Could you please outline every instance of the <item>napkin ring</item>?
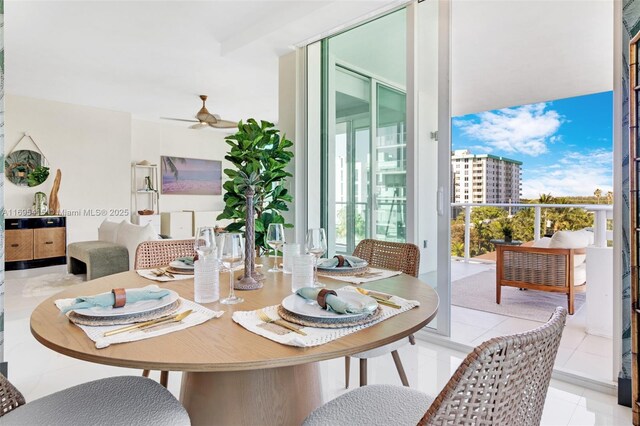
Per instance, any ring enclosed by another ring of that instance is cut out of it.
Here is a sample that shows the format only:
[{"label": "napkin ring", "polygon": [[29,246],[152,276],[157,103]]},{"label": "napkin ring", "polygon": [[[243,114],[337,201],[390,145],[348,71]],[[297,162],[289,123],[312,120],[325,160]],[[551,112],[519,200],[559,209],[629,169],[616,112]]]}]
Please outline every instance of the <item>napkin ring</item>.
[{"label": "napkin ring", "polygon": [[326,289],[321,289],[318,294],[317,297],[317,302],[322,309],[326,309],[326,297],[331,294],[337,296],[337,294],[334,290]]},{"label": "napkin ring", "polygon": [[126,292],[124,288],[116,288],[111,290],[114,296],[114,301],[113,308],[120,308],[125,306],[126,302]]},{"label": "napkin ring", "polygon": [[343,267],[345,262],[345,260],[344,256],[340,255],[335,255],[337,256],[334,256],[338,261],[337,267]]}]

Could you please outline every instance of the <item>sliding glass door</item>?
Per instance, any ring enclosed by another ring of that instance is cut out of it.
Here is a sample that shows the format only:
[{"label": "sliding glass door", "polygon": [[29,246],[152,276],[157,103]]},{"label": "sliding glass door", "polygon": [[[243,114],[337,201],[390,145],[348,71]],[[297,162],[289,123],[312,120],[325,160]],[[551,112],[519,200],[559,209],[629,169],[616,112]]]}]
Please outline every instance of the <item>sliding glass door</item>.
[{"label": "sliding glass door", "polygon": [[335,70],[335,135],[332,142],[328,147],[330,152],[329,175],[327,188],[335,200],[334,208],[329,212],[335,220],[335,233],[332,246],[334,253],[352,253],[358,241],[370,237],[371,209],[371,180],[370,176],[371,142],[371,81],[366,77],[337,66]]},{"label": "sliding glass door", "polygon": [[387,86],[381,83],[376,83],[376,124],[375,151],[373,171],[375,176],[374,201],[374,231],[373,238],[386,241],[405,242],[406,238],[407,177],[406,162],[407,139],[406,112],[406,95],[404,91]]},{"label": "sliding glass door", "polygon": [[308,225],[326,228],[328,240],[328,256],[352,253],[359,242],[366,238],[416,244],[420,250],[420,279],[437,290],[441,300],[438,316],[429,326],[444,334],[449,334],[450,284],[449,210],[447,206],[450,192],[449,34],[449,2],[429,0],[411,3],[404,8],[312,44],[306,47],[307,121],[307,174],[309,192],[308,205]]},{"label": "sliding glass door", "polygon": [[328,230],[329,254],[350,254],[362,239],[368,238],[406,242],[406,145],[407,141],[405,80],[406,76],[406,11],[402,10],[323,41],[323,58],[326,123],[327,128],[324,148],[326,165],[324,171],[326,213],[323,224]]}]

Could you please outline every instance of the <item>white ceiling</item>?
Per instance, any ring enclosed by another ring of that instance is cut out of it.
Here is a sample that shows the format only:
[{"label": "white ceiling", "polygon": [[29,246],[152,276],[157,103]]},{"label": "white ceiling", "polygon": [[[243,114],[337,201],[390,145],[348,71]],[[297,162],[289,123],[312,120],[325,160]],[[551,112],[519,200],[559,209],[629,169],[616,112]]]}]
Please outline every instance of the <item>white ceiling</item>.
[{"label": "white ceiling", "polygon": [[209,110],[231,120],[252,117],[277,120],[278,56],[291,51],[293,45],[396,2],[387,0],[347,1],[116,1],[41,1],[5,0],[6,89],[7,93],[130,112],[139,117],[154,119],[163,116],[190,118],[200,107],[199,94],[207,94]]},{"label": "white ceiling", "polygon": [[452,116],[501,108],[613,90],[613,0],[454,0],[452,10]]},{"label": "white ceiling", "polygon": [[[251,1],[55,1],[5,0],[6,89],[7,93],[130,112],[137,117],[153,119],[163,116],[189,118],[199,107],[198,94],[209,94],[209,110],[232,120],[251,117],[277,120],[278,56],[291,51],[291,46],[404,1],[397,0]],[[487,0],[456,0],[453,7],[452,54],[452,102],[454,115],[608,90],[612,90],[612,0],[561,1]]]}]

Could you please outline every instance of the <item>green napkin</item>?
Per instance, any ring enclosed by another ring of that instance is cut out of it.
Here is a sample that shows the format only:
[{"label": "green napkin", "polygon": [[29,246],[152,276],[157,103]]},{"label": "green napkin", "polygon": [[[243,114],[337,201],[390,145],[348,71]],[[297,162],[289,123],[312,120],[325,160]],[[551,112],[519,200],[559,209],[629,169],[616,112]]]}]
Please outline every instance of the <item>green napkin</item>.
[{"label": "green napkin", "polygon": [[[327,310],[335,312],[339,314],[357,314],[370,312],[366,309],[355,307],[337,296],[330,294],[326,298]],[[317,296],[321,288],[307,287],[296,290],[296,294],[308,300],[317,300]]]},{"label": "green napkin", "polygon": [[174,260],[179,261],[185,264],[186,265],[193,266],[194,264],[194,257],[192,256],[184,256],[186,257],[181,257]]},{"label": "green napkin", "polygon": [[[361,267],[366,265],[366,261],[357,257],[348,255],[344,255],[345,262],[343,267],[350,267],[354,268]],[[318,262],[318,267],[326,269],[336,268],[338,265],[338,257],[334,257],[330,259],[324,259]]]},{"label": "green napkin", "polygon": [[[63,314],[73,310],[95,307],[108,307],[113,306],[115,300],[112,292],[108,292],[90,296],[77,297],[71,306],[66,307],[62,310]],[[169,291],[161,288],[154,288],[126,289],[126,305],[140,301],[158,299],[169,295]]]}]

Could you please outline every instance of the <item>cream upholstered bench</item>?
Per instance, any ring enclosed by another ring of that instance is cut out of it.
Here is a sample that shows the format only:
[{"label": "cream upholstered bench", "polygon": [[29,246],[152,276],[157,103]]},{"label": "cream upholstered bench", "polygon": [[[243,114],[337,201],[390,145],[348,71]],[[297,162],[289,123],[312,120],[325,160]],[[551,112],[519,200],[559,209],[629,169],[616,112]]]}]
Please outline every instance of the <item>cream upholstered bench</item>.
[{"label": "cream upholstered bench", "polygon": [[126,247],[118,244],[102,241],[83,241],[69,244],[67,250],[67,258],[68,272],[74,274],[80,274],[86,272],[87,280],[90,280],[117,273],[123,272],[129,270],[129,255]]},{"label": "cream upholstered bench", "polygon": [[139,244],[145,241],[159,239],[151,224],[144,226],[132,224],[128,221],[114,222],[107,219],[100,226],[98,230],[98,241],[75,242],[68,245],[67,253],[68,259],[68,271],[74,274],[83,273],[86,269],[87,280],[90,280],[126,271],[133,269],[136,250]]}]

